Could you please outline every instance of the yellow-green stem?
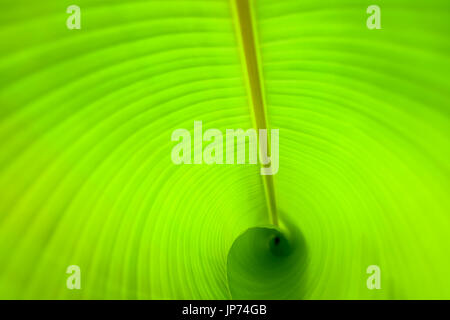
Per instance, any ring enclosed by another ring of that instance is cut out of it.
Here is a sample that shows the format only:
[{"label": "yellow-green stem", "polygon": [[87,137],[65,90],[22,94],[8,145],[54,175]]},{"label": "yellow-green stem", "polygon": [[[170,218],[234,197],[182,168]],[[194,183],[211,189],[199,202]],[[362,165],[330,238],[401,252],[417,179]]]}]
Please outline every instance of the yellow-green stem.
[{"label": "yellow-green stem", "polygon": [[[243,65],[244,63],[247,86],[249,93],[254,124],[257,130],[262,129],[268,129],[265,104],[265,99],[264,90],[259,53],[257,46],[257,37],[251,4],[249,0],[231,0],[234,12],[237,29],[237,35],[240,43]],[[278,217],[274,187],[273,175],[263,175],[262,177],[267,205],[269,213],[269,217],[272,224],[278,226]],[[270,133],[268,130],[268,150],[270,150]]]}]

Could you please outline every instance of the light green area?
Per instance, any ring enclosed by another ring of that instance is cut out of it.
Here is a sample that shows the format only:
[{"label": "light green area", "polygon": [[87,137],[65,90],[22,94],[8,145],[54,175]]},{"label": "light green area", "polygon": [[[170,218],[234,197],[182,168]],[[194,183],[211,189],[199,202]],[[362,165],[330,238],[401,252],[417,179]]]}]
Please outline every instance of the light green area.
[{"label": "light green area", "polygon": [[[450,299],[450,2],[446,0],[415,1],[311,0],[257,0],[254,4],[270,128],[280,128],[280,170],[274,178],[282,229],[288,227],[282,255],[270,248],[274,229],[248,229],[267,225],[269,219],[258,165],[174,165],[171,160],[171,133],[178,128],[193,130],[193,120],[203,120],[203,129],[251,128],[252,121],[231,7],[228,0],[177,1],[49,0],[0,0],[0,299],[226,299],[243,297],[325,299]],[[75,3],[81,7],[82,30],[66,29],[66,7]],[[81,266],[81,291],[66,289],[66,268],[72,264]],[[366,7],[375,3],[381,7],[381,30],[366,29]],[[373,264],[381,267],[381,290],[366,289],[366,267]]]}]

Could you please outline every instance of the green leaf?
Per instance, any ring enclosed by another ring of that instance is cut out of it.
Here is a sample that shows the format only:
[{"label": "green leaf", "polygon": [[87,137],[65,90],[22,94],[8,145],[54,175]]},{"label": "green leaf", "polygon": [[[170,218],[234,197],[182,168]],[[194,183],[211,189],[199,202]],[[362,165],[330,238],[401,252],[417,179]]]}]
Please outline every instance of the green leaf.
[{"label": "green leaf", "polygon": [[[448,0],[413,1],[315,0],[251,0],[247,18],[240,21],[235,0],[169,0],[163,1],[67,0],[0,0],[0,299],[229,299],[233,298],[308,299],[443,299],[450,297],[449,256],[450,203],[450,4]],[[261,177],[259,165],[176,165],[171,161],[172,131],[184,127],[192,133],[195,119],[203,122],[203,129],[265,128],[280,130],[280,166],[277,175]],[[368,30],[366,7],[374,3],[381,7],[381,29]],[[81,290],[66,289],[67,266],[78,265],[81,271]],[[74,4],[81,8],[81,29],[68,30],[66,8]],[[381,290],[369,290],[366,285],[369,265],[381,267]],[[253,35],[251,59],[241,35]],[[242,22],[252,23],[251,33],[243,33]],[[273,248],[275,236],[280,236],[280,243]],[[253,73],[248,67],[251,60],[255,64]]]}]

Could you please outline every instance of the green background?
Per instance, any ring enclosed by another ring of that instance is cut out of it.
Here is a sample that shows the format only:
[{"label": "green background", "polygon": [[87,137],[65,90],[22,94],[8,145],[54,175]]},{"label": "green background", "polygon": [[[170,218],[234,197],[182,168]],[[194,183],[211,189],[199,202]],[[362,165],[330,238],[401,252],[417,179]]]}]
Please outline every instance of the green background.
[{"label": "green background", "polygon": [[[268,219],[261,176],[257,165],[173,165],[171,134],[177,128],[193,129],[193,120],[202,120],[204,129],[252,128],[252,120],[232,5],[228,0],[173,1],[55,0],[0,0],[0,299],[225,299],[250,297],[280,299],[450,299],[450,1],[372,0],[260,0],[253,2],[269,126],[280,130],[280,170],[273,178],[281,221],[291,231],[281,255],[265,246],[276,231],[268,228],[247,229],[267,225]],[[66,29],[67,7],[73,3],[81,7],[81,30]],[[381,7],[381,30],[368,30],[366,8],[374,3]],[[81,290],[66,289],[67,266],[81,266]],[[367,290],[368,265],[381,266],[381,290]]]}]

